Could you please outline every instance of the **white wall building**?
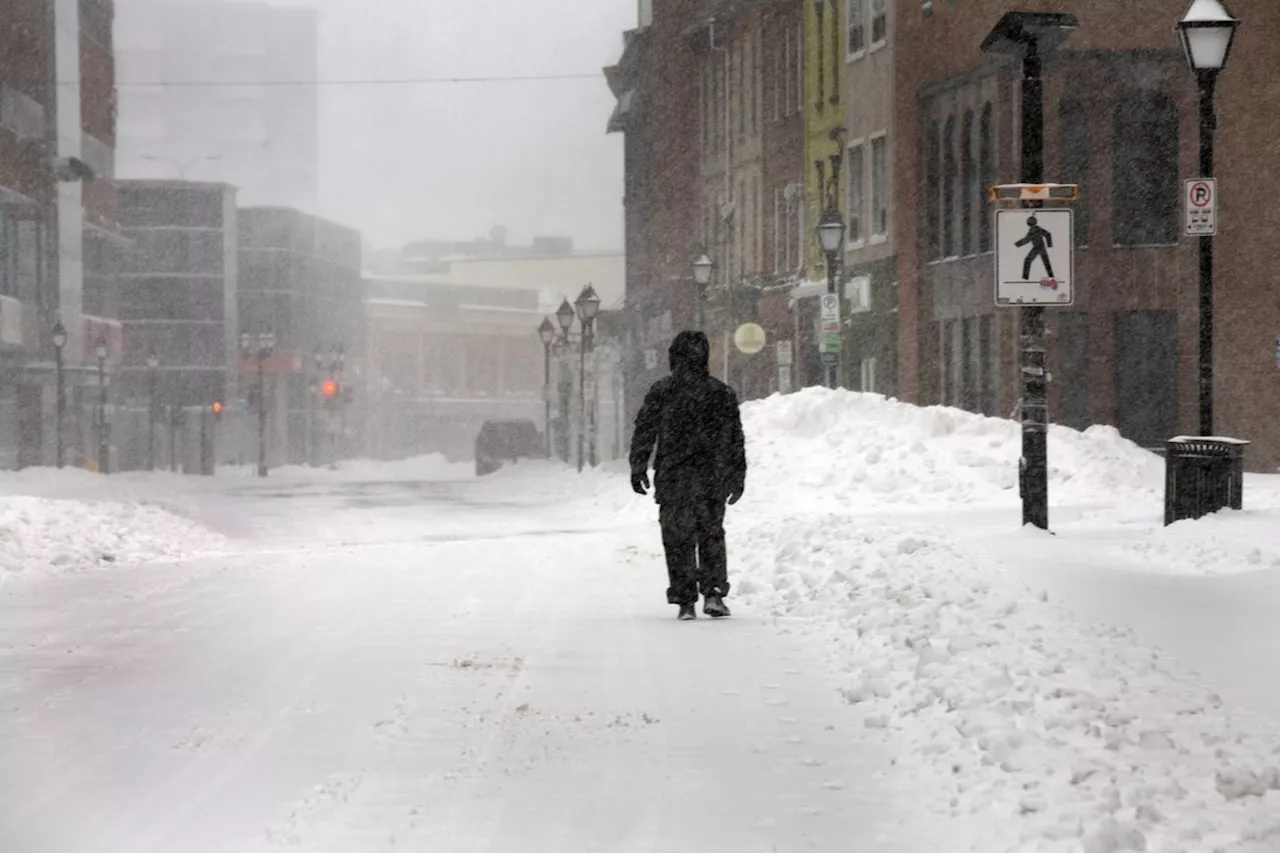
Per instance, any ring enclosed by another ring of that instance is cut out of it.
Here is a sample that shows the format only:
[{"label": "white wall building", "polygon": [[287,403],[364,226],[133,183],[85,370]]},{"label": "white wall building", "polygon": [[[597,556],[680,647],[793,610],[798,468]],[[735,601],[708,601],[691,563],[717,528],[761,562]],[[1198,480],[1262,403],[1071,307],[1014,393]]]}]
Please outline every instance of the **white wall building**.
[{"label": "white wall building", "polygon": [[186,179],[223,182],[237,187],[239,203],[249,206],[286,206],[315,214],[318,200],[318,97],[314,83],[318,75],[317,14],[313,9],[228,0],[118,0],[115,34],[119,103],[117,176],[128,179]]}]

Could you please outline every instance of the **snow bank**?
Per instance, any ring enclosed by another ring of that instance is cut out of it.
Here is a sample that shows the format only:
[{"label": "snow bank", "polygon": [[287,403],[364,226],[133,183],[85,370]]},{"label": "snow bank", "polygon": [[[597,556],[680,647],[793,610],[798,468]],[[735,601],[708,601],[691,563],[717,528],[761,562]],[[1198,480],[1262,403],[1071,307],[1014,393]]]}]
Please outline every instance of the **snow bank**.
[{"label": "snow bank", "polygon": [[[751,485],[767,491],[774,502],[796,500],[862,508],[895,505],[939,506],[1016,501],[1021,428],[1013,421],[982,416],[947,407],[920,407],[875,395],[820,388],[812,388],[743,405],[743,420],[748,442]],[[1076,501],[1113,500],[1117,495],[1150,496],[1163,488],[1163,460],[1121,437],[1113,427],[1095,426],[1084,432],[1054,425],[1050,433],[1051,499]]]},{"label": "snow bank", "polygon": [[[335,467],[296,465],[283,466],[271,469],[270,476],[273,480],[289,482],[354,482],[377,481],[433,481],[466,479],[474,476],[474,463],[470,461],[462,462],[451,462],[442,454],[435,453],[399,460],[356,459],[340,461]],[[229,478],[256,476],[256,466],[224,466],[219,469],[219,475]]]},{"label": "snow bank", "polygon": [[60,500],[37,497],[8,495],[0,498],[0,583],[9,574],[27,571],[49,573],[80,570],[110,563],[132,564],[190,558],[219,552],[225,549],[226,540],[201,525],[156,506],[118,502]]},{"label": "snow bank", "polygon": [[900,768],[946,788],[941,806],[957,818],[980,819],[984,837],[970,849],[984,851],[1088,851],[1145,850],[1214,851],[1249,841],[1280,850],[1280,740],[1248,735],[1218,698],[1168,670],[1159,655],[1143,649],[1126,633],[1080,623],[984,560],[958,550],[949,529],[905,527],[880,519],[857,528],[848,517],[758,513],[730,520],[737,593],[751,609],[781,616],[813,616],[830,629],[838,664],[845,672],[843,694],[870,734],[892,743]]}]

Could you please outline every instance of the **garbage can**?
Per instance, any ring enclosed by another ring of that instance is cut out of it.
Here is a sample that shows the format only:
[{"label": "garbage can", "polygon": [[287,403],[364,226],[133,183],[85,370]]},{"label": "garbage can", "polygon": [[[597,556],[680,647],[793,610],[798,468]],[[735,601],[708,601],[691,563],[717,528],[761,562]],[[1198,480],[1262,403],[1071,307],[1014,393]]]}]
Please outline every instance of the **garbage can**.
[{"label": "garbage can", "polygon": [[1242,509],[1243,457],[1248,441],[1231,438],[1178,436],[1166,442],[1165,526],[1186,519],[1196,519],[1225,508]]}]

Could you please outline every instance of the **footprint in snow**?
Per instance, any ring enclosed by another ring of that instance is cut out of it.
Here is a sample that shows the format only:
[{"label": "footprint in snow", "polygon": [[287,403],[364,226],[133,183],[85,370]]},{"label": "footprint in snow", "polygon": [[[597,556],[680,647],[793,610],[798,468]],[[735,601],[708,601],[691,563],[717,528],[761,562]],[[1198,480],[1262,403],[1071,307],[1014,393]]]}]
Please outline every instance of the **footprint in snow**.
[{"label": "footprint in snow", "polygon": [[818,767],[823,766],[824,762],[819,759],[811,758],[803,758],[799,763],[805,766],[814,767]]},{"label": "footprint in snow", "polygon": [[843,790],[846,784],[838,780],[830,780],[822,783],[823,788],[834,791]]}]

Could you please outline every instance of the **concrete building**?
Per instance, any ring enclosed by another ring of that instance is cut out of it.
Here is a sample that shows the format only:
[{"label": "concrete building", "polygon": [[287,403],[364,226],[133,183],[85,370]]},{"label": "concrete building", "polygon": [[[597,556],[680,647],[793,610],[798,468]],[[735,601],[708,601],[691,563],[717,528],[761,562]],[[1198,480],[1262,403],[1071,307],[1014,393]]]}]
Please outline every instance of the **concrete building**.
[{"label": "concrete building", "polygon": [[308,84],[318,78],[317,13],[314,9],[236,0],[116,0],[119,8],[116,36],[121,81],[118,165],[120,175],[127,178],[216,180],[239,187],[239,204],[290,207],[309,213],[316,212],[318,192],[318,96],[314,85],[280,85],[294,82]]},{"label": "concrete building", "polygon": [[[1156,445],[1175,434],[1196,432],[1198,324],[1196,242],[1181,237],[1181,181],[1197,176],[1198,101],[1195,83],[1172,29],[1186,7],[1153,0],[1118,4],[1089,0],[1070,5],[1081,26],[1046,65],[1046,179],[1081,184],[1082,199],[1076,206],[1076,305],[1049,311],[1052,418],[1073,427],[1106,422],[1142,445]],[[990,184],[1014,182],[1018,176],[1018,68],[1015,62],[981,53],[981,41],[1005,10],[1060,11],[1051,4],[979,0],[962,8],[940,3],[903,3],[897,16],[895,111],[900,141],[895,151],[895,192],[901,204],[896,238],[900,291],[900,392],[908,401],[952,404],[1007,416],[1016,403],[1017,312],[992,308],[992,219],[982,193]],[[1280,220],[1272,200],[1280,190],[1280,174],[1270,165],[1271,118],[1280,106],[1280,81],[1267,72],[1277,56],[1268,39],[1280,29],[1280,5],[1252,4],[1218,84],[1217,175],[1221,202],[1216,243],[1215,432],[1252,440],[1245,460],[1253,470],[1274,470],[1280,462],[1280,390],[1275,369],[1280,295],[1270,276],[1270,240]]]},{"label": "concrete building", "polygon": [[[316,449],[324,440],[340,454],[353,453],[360,445],[361,408],[369,395],[365,365],[365,328],[361,273],[361,240],[358,231],[293,209],[272,207],[243,207],[238,211],[239,253],[237,313],[240,324],[236,334],[248,334],[254,339],[265,331],[275,335],[275,354],[263,362],[268,410],[270,416],[268,465],[299,464],[316,458]],[[239,452],[247,459],[253,451],[256,420],[249,418],[248,392],[257,384],[258,358],[240,358],[237,368],[240,392],[235,407]],[[347,405],[331,409],[325,408],[312,384],[330,378],[338,378],[350,396]],[[331,376],[327,365],[340,350],[346,358],[341,376]],[[320,354],[323,366],[317,371],[315,355]]]},{"label": "concrete building", "polygon": [[112,5],[108,0],[12,1],[0,7],[0,464],[9,467],[53,463],[56,443],[52,328],[59,317],[68,332],[64,355],[68,388],[64,429],[67,464],[84,464],[89,458],[94,423],[99,419],[96,370],[85,370],[86,342],[107,341],[112,366],[120,350],[119,328],[113,319],[115,268],[122,245],[111,184],[115,135]]},{"label": "concrete building", "polygon": [[[158,465],[170,457],[164,444],[169,438],[165,414],[175,408],[197,412],[234,399],[235,389],[230,367],[236,363],[238,247],[235,189],[224,184],[169,181],[121,181],[118,186],[124,235],[133,243],[121,270],[119,308],[125,343],[116,398],[120,406],[115,423],[120,468],[140,468],[148,466],[148,447]],[[159,441],[152,443],[150,416],[160,421]],[[146,362],[153,352],[159,365],[154,374]]]}]

